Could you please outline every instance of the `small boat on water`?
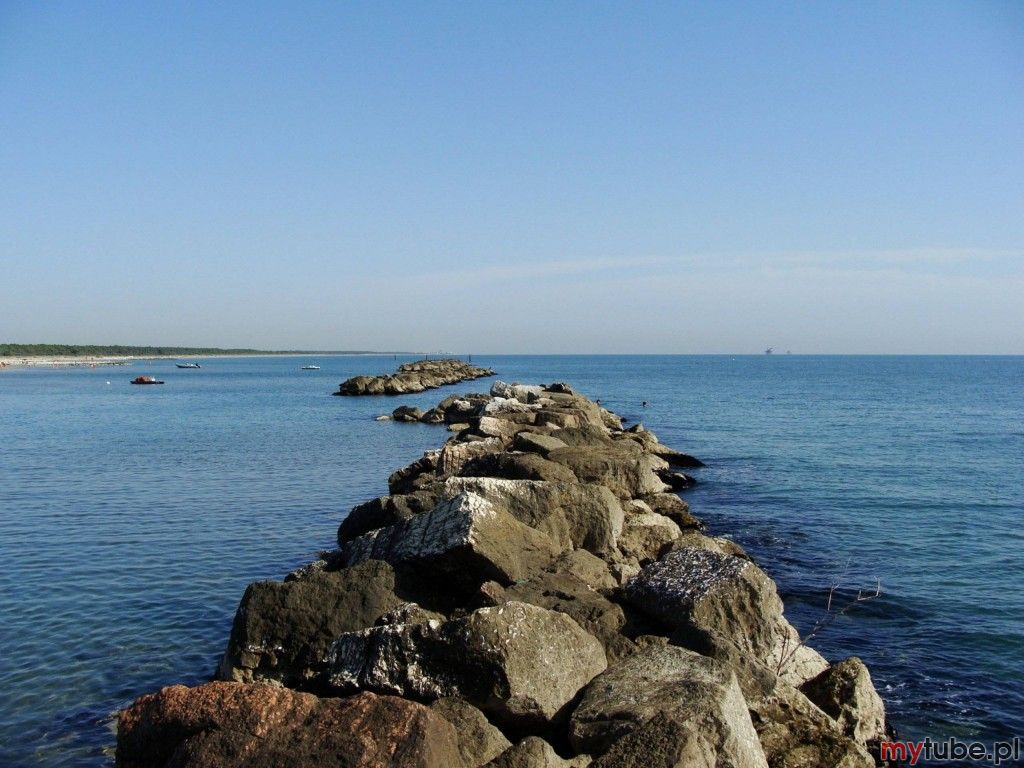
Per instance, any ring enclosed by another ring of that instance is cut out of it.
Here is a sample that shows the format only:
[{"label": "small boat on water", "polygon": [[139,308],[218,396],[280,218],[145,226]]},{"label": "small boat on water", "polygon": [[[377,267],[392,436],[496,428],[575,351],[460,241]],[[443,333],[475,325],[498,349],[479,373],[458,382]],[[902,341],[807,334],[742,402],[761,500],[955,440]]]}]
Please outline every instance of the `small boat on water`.
[{"label": "small boat on water", "polygon": [[311,364],[310,365],[306,365],[301,367],[301,370],[320,370],[321,368],[320,366]]},{"label": "small boat on water", "polygon": [[139,376],[129,382],[134,385],[151,385],[164,384],[165,382],[161,380],[157,380],[150,376]]},{"label": "small boat on water", "polygon": [[185,363],[176,363],[176,367],[180,369],[197,369],[202,368],[200,364],[193,362],[189,362]]}]

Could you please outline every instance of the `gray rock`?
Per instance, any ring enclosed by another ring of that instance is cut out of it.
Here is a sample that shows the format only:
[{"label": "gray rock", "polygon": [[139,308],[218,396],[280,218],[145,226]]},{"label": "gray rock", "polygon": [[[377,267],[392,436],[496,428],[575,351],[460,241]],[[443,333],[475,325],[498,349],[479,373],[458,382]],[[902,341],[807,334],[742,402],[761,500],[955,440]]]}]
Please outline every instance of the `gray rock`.
[{"label": "gray rock", "polygon": [[441,574],[452,580],[452,586],[474,587],[487,580],[510,584],[548,565],[560,553],[560,548],[545,534],[520,522],[508,513],[496,509],[492,503],[475,494],[464,493],[443,502],[432,510],[387,528],[378,529],[344,543],[341,554],[346,565],[352,565],[370,560],[419,565],[433,573]]},{"label": "gray rock", "polygon": [[325,671],[329,647],[338,634],[372,626],[381,616],[407,601],[395,593],[398,588],[395,571],[386,563],[371,561],[343,571],[311,571],[306,577],[286,582],[255,582],[248,587],[237,610],[229,642],[218,672],[219,679],[246,682],[261,680],[294,687],[311,684]]},{"label": "gray rock", "polygon": [[430,709],[443,717],[453,725],[459,737],[458,747],[466,768],[477,768],[487,763],[511,747],[511,744],[501,731],[490,723],[481,711],[461,698],[451,697],[437,700],[430,705]]},{"label": "gray rock", "polygon": [[445,496],[454,496],[466,491],[483,497],[518,520],[546,534],[563,549],[575,547],[601,554],[613,549],[623,524],[623,510],[614,495],[602,486],[592,484],[564,483],[486,478],[451,478],[445,482]]},{"label": "gray rock", "polygon": [[328,680],[332,687],[343,693],[361,690],[391,693],[423,701],[457,695],[485,712],[498,723],[514,730],[542,728],[562,718],[578,691],[606,667],[605,653],[599,642],[566,615],[524,603],[510,602],[496,607],[479,609],[466,617],[445,622],[381,627],[341,635],[332,648]]},{"label": "gray rock", "polygon": [[801,643],[796,631],[783,616],[783,605],[773,581],[750,561],[708,550],[689,548],[672,552],[646,567],[624,587],[626,599],[637,608],[672,627],[691,627],[707,631],[727,639],[788,682],[797,685],[824,670],[827,664],[816,652]]},{"label": "gray rock", "polygon": [[409,519],[435,506],[437,501],[431,494],[422,492],[417,494],[391,495],[377,498],[354,507],[340,525],[338,531],[339,547],[349,540],[375,529],[389,526]]},{"label": "gray rock", "polygon": [[598,765],[672,766],[683,765],[733,766],[737,768],[766,768],[767,764],[735,676],[725,664],[679,647],[652,644],[608,669],[589,684],[570,720],[570,739],[576,751],[620,759],[627,762],[598,761]]},{"label": "gray rock", "polygon": [[850,657],[833,665],[802,685],[800,689],[810,700],[836,721],[843,732],[863,745],[882,739],[885,735],[885,716],[884,705],[874,686],[867,668],[858,657]]}]

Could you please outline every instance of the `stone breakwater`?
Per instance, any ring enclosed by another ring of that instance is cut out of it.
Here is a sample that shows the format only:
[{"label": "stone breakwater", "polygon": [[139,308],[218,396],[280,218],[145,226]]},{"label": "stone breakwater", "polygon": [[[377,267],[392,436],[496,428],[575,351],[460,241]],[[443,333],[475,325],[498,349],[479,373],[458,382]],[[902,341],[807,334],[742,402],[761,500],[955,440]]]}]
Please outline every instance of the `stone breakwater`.
[{"label": "stone breakwater", "polygon": [[196,687],[172,686],[142,697],[120,714],[116,762],[120,768],[387,766],[524,768],[690,766],[730,768],[867,768],[876,764],[869,750],[885,733],[884,708],[863,662],[853,657],[830,664],[802,641],[785,617],[775,583],[731,540],[710,536],[675,491],[693,481],[680,469],[700,466],[698,459],[667,447],[640,424],[625,430],[618,417],[564,385],[526,386],[495,383],[490,392],[445,399],[430,420],[456,431],[443,445],[389,476],[389,494],[356,506],[338,527],[338,547],[279,582],[252,583],[242,598],[216,680]]},{"label": "stone breakwater", "polygon": [[475,366],[457,359],[440,359],[401,364],[397,373],[377,376],[362,375],[353,377],[341,383],[334,394],[340,396],[413,394],[427,390],[464,381],[493,376],[495,372],[491,369]]}]

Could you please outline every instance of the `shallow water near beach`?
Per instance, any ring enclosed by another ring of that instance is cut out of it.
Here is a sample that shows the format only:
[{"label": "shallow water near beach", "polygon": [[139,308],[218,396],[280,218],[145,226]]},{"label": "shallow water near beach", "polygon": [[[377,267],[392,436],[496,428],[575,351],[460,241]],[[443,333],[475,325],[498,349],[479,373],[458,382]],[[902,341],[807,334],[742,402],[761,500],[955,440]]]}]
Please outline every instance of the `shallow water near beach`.
[{"label": "shallow water near beach", "polygon": [[[112,712],[141,694],[167,684],[208,680],[223,649],[237,603],[250,580],[277,578],[332,545],[337,524],[351,506],[386,491],[386,475],[447,438],[444,428],[372,421],[402,403],[428,407],[452,392],[487,390],[488,379],[401,398],[337,398],[329,395],[345,377],[393,370],[394,357],[203,359],[201,370],[178,370],[171,361],[138,362],[124,368],[0,370],[0,715],[0,766],[102,766],[111,764]],[[511,382],[565,381],[633,422],[641,420],[668,445],[698,455],[709,465],[695,472],[701,484],[683,496],[714,533],[731,535],[778,581],[791,620],[805,632],[823,615],[829,585],[838,580],[840,604],[880,583],[882,595],[834,621],[813,643],[831,660],[855,653],[867,662],[901,736],[990,740],[1024,733],[1024,532],[1024,357],[848,357],[774,356],[561,356],[473,357]],[[144,374],[167,380],[162,387],[130,387],[129,379]],[[322,370],[299,371],[309,361]]]}]

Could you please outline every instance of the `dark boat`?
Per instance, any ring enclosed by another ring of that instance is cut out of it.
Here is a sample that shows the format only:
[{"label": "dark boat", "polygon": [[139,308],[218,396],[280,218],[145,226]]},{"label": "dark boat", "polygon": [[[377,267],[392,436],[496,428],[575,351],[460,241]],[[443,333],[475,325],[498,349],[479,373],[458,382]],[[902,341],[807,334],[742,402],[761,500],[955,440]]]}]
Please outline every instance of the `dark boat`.
[{"label": "dark boat", "polygon": [[139,376],[129,382],[132,384],[137,385],[149,385],[164,384],[165,382],[161,380],[157,380],[150,376]]},{"label": "dark boat", "polygon": [[201,368],[200,364],[193,362],[186,363],[176,363],[176,367],[180,369],[197,369]]}]

